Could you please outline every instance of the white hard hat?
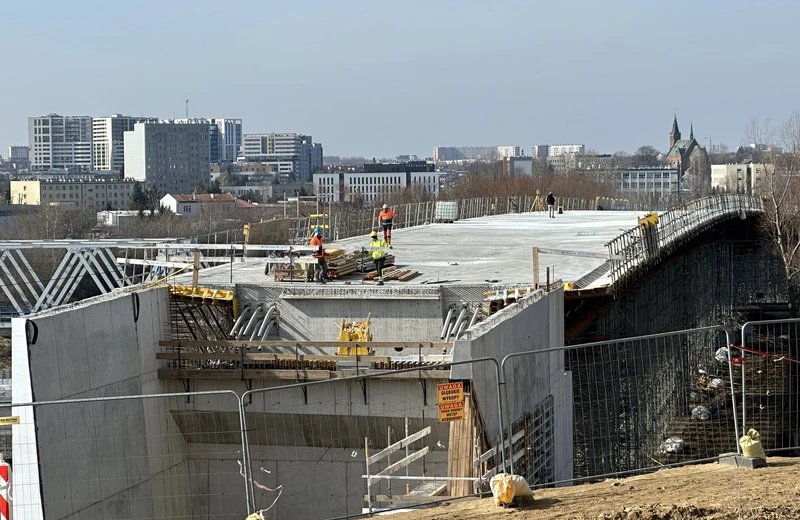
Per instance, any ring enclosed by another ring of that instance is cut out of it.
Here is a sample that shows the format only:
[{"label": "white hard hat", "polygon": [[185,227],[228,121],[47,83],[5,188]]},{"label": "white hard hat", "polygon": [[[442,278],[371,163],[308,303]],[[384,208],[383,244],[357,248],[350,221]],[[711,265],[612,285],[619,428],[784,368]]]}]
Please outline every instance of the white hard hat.
[{"label": "white hard hat", "polygon": [[387,203],[386,205],[385,203],[383,206],[383,209],[387,209],[388,207]]}]

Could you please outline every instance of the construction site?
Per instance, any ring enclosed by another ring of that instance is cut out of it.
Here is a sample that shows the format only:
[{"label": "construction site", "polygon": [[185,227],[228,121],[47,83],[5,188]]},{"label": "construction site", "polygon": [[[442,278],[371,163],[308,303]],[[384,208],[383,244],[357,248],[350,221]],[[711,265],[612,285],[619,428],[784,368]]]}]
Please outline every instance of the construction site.
[{"label": "construction site", "polygon": [[[25,248],[60,247],[68,253],[49,281],[23,275],[13,292],[8,268],[3,289],[14,296],[19,315],[11,320],[13,358],[13,429],[14,515],[20,518],[240,518],[265,509],[269,518],[342,518],[484,492],[490,477],[505,471],[523,475],[531,485],[556,486],[668,464],[702,460],[737,451],[736,438],[743,426],[759,428],[768,449],[800,447],[799,365],[773,362],[781,356],[797,360],[799,339],[791,321],[778,333],[747,332],[744,322],[788,318],[786,286],[782,264],[757,237],[760,201],[742,196],[714,196],[665,212],[631,211],[611,203],[566,203],[551,220],[526,197],[399,208],[380,286],[370,243],[375,214],[339,222],[301,221],[291,227],[276,223],[259,243],[188,243],[177,240],[7,245],[9,259],[24,259]],[[317,263],[307,239],[316,226],[326,235],[327,284],[312,282]],[[76,302],[69,297],[83,279],[94,281],[102,294]],[[735,344],[759,352],[753,362],[734,364]]]}]

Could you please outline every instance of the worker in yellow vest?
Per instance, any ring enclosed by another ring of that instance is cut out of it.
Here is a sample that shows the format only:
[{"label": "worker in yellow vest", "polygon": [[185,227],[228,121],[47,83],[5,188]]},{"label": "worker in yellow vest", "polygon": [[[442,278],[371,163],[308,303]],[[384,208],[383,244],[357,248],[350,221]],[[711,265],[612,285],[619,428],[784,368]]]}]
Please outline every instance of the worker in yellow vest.
[{"label": "worker in yellow vest", "polygon": [[[377,285],[383,285],[383,270],[386,259],[386,251],[374,250],[371,252],[376,268],[378,281]],[[373,230],[370,235],[372,240],[370,246],[371,249],[382,248],[386,248],[390,246],[386,241],[378,238],[377,232]]]}]

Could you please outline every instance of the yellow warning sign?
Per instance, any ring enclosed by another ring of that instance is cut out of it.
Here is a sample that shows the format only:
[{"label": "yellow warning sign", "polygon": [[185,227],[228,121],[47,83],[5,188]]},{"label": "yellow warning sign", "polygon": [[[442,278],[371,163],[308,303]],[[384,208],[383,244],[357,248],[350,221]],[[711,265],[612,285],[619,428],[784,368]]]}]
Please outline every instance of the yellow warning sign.
[{"label": "yellow warning sign", "polygon": [[18,416],[12,416],[8,417],[0,417],[0,426],[5,425],[15,425],[20,424],[20,417]]},{"label": "yellow warning sign", "polygon": [[451,383],[441,384],[437,385],[438,402],[439,404],[446,403],[463,402],[464,400],[463,382],[455,382]]},{"label": "yellow warning sign", "polygon": [[464,403],[463,402],[444,403],[438,405],[439,417],[440,422],[449,422],[459,420],[463,420],[465,417]]}]

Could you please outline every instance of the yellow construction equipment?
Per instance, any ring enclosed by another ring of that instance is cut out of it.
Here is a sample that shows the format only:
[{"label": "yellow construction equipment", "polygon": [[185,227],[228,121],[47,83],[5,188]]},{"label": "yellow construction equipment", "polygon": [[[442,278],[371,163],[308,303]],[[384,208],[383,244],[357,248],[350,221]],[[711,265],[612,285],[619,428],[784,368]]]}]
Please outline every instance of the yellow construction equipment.
[{"label": "yellow construction equipment", "polygon": [[[344,318],[339,326],[340,329],[338,339],[339,342],[372,342],[372,336],[369,330],[371,313],[369,313],[366,321],[360,322],[346,322]],[[354,346],[340,346],[337,353],[344,356],[359,355],[372,355],[372,349],[368,347],[363,347],[356,345]]]},{"label": "yellow construction equipment", "polygon": [[652,227],[658,224],[658,212],[651,212],[641,218],[637,218],[639,226],[646,228]]}]

